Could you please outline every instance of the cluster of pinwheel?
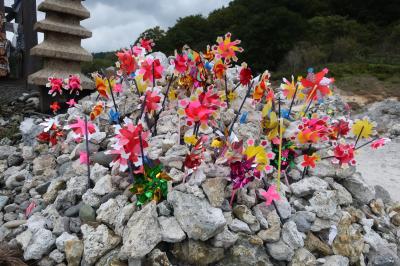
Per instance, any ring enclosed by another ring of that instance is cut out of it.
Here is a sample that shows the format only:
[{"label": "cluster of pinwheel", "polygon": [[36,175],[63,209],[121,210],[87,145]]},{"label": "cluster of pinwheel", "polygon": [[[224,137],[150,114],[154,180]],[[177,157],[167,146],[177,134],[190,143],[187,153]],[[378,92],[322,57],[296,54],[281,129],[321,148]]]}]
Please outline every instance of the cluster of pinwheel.
[{"label": "cluster of pinwheel", "polygon": [[[138,206],[152,200],[159,201],[166,197],[170,178],[166,173],[169,167],[161,165],[160,160],[149,160],[148,153],[152,137],[157,137],[157,124],[163,112],[176,115],[178,136],[177,145],[187,145],[188,151],[181,166],[185,175],[183,183],[200,174],[212,164],[228,168],[230,172],[228,179],[231,183],[233,201],[237,190],[244,188],[257,179],[265,179],[269,185],[259,192],[266,200],[267,206],[281,197],[281,176],[285,176],[285,182],[291,182],[290,171],[294,169],[302,172],[302,176],[306,175],[309,168],[315,168],[321,160],[330,160],[334,167],[348,167],[354,165],[357,150],[368,145],[375,149],[384,145],[390,140],[376,137],[375,124],[366,119],[352,121],[348,116],[334,117],[334,112],[326,109],[324,103],[332,95],[334,79],[329,76],[326,68],[316,73],[310,67],[306,76],[288,79],[284,78],[280,87],[273,88],[270,81],[272,74],[266,71],[256,76],[245,62],[238,66],[231,65],[238,60],[237,54],[243,52],[239,40],[233,40],[230,32],[223,37],[218,37],[217,44],[208,47],[203,51],[197,51],[185,46],[168,58],[152,52],[153,40],[142,39],[129,48],[117,52],[116,72],[103,71],[93,74],[98,96],[91,107],[90,118],[96,124],[102,114],[108,110],[109,122],[116,129],[111,141],[111,149],[106,152],[115,157],[110,166],[128,174],[132,183],[131,191],[138,197]],[[121,95],[128,93],[140,103],[129,117],[122,117],[118,100]],[[66,127],[82,138],[82,131],[93,133],[92,125],[78,118],[76,123]],[[56,79],[50,79],[50,94],[60,92],[63,82]],[[259,129],[259,135],[248,137],[240,128]]]}]

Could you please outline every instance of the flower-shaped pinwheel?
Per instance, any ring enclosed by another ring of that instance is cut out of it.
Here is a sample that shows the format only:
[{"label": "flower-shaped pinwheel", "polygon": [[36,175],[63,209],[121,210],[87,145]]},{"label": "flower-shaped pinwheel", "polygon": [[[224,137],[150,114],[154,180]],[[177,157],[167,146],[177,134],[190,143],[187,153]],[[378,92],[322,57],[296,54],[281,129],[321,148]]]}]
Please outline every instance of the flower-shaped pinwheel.
[{"label": "flower-shaped pinwheel", "polygon": [[354,123],[351,130],[353,134],[359,138],[368,138],[372,135],[376,133],[374,129],[376,125],[376,123],[369,121],[370,120],[366,117],[365,117],[361,120],[357,119]]},{"label": "flower-shaped pinwheel", "polygon": [[308,167],[315,168],[316,166],[316,162],[321,159],[319,157],[319,156],[315,154],[311,155],[306,155],[306,153],[303,157],[303,162],[300,164],[304,167]]},{"label": "flower-shaped pinwheel", "polygon": [[312,119],[304,118],[302,120],[302,124],[297,128],[299,128],[299,132],[297,136],[298,141],[302,144],[309,143],[316,143],[321,140],[324,141],[329,139],[328,137],[331,133],[331,131],[327,124],[328,120],[328,117],[324,117],[322,118],[310,118]]},{"label": "flower-shaped pinwheel", "polygon": [[265,147],[261,146],[257,146],[251,145],[246,148],[244,152],[247,158],[254,158],[254,163],[256,163],[257,164],[256,169],[260,171],[265,170],[266,173],[270,173],[273,169],[269,162],[272,158],[273,160],[275,156],[275,154],[271,152],[266,152]]},{"label": "flower-shaped pinwheel", "polygon": [[79,76],[77,75],[70,75],[68,79],[66,81],[67,85],[65,87],[68,91],[69,89],[70,94],[74,94],[79,95],[80,91],[82,91],[81,81]]},{"label": "flower-shaped pinwheel", "polygon": [[152,113],[161,109],[161,101],[163,97],[163,96],[160,89],[157,87],[156,87],[152,89],[150,88],[148,88],[144,96],[141,97],[142,101],[145,100],[145,111],[149,113]]},{"label": "flower-shaped pinwheel", "polygon": [[50,88],[49,90],[49,94],[53,96],[53,97],[57,95],[57,93],[61,95],[62,94],[62,90],[64,86],[63,80],[62,79],[53,77],[49,77],[48,80],[49,81],[46,85],[46,87]]},{"label": "flower-shaped pinwheel", "polygon": [[133,53],[131,49],[129,50],[123,50],[119,52],[116,53],[117,56],[119,61],[119,67],[125,74],[129,75],[134,72],[135,72],[137,65]]},{"label": "flower-shaped pinwheel", "polygon": [[228,64],[232,60],[236,62],[238,59],[236,55],[236,52],[243,52],[243,48],[237,46],[242,42],[239,40],[231,41],[231,33],[227,33],[226,35],[225,33],[225,38],[221,37],[217,37],[217,45],[212,46],[212,50],[218,59],[218,57],[224,59],[226,64]]},{"label": "flower-shaped pinwheel", "polygon": [[92,134],[93,134],[97,131],[95,125],[89,122],[86,125],[84,120],[78,117],[78,118],[74,119],[76,120],[76,122],[65,126],[64,128],[67,130],[72,130],[73,132],[73,136],[75,140],[75,141],[80,142],[86,135],[86,127],[87,125],[88,139],[90,139]]},{"label": "flower-shaped pinwheel", "polygon": [[356,161],[354,157],[355,153],[354,145],[353,144],[343,143],[335,143],[334,145],[333,154],[334,158],[331,163],[338,164],[343,167],[347,167],[350,165],[354,166],[356,163]]},{"label": "flower-shaped pinwheel", "polygon": [[270,73],[267,71],[265,71],[262,76],[261,79],[261,81],[256,86],[254,90],[253,97],[254,100],[259,101],[261,100],[267,91],[269,92],[267,93],[272,93],[271,97],[272,95],[273,97],[273,91],[270,87],[270,85],[271,85],[269,81],[270,77]]},{"label": "flower-shaped pinwheel", "polygon": [[[142,63],[139,72],[139,74],[143,75],[143,80],[145,81],[149,81],[153,82],[153,79],[160,79],[162,76],[163,71],[163,67],[161,64],[159,59],[153,59],[149,57],[143,62]],[[153,78],[153,74],[154,72],[154,76]]]},{"label": "flower-shaped pinwheel", "polygon": [[95,74],[94,77],[95,81],[95,85],[97,90],[100,95],[101,96],[106,99],[109,99],[110,91],[110,87],[114,87],[112,86],[115,84],[115,80],[114,83],[107,79],[102,77],[98,74]]},{"label": "flower-shaped pinwheel", "polygon": [[347,136],[350,131],[350,122],[345,119],[340,119],[336,121],[333,121],[330,127],[331,133],[331,137],[332,139],[336,139],[340,137],[340,136],[344,137]]},{"label": "flower-shaped pinwheel", "polygon": [[323,69],[323,70],[315,74],[314,75],[313,69],[309,69],[309,72],[306,78],[301,79],[301,83],[304,88],[303,92],[307,95],[307,99],[316,101],[322,99],[323,97],[331,95],[331,91],[329,87],[334,81],[334,79],[325,77],[325,75],[330,71],[326,68]]},{"label": "flower-shaped pinwheel", "polygon": [[268,206],[272,204],[274,200],[280,200],[280,194],[277,192],[276,187],[275,185],[270,185],[267,191],[262,191],[261,194],[264,197],[266,206]]},{"label": "flower-shaped pinwheel", "polygon": [[376,140],[371,143],[371,148],[376,149],[377,149],[384,146],[386,144],[391,141],[390,139],[386,138],[381,138]]},{"label": "flower-shaped pinwheel", "polygon": [[46,121],[42,123],[39,125],[45,126],[45,127],[41,133],[37,135],[36,139],[40,142],[44,143],[48,143],[48,144],[53,146],[57,144],[60,139],[64,136],[64,133],[61,127],[57,118],[51,118],[44,120]]},{"label": "flower-shaped pinwheel", "polygon": [[290,81],[285,78],[283,78],[283,82],[285,82],[281,84],[281,88],[284,96],[288,99],[290,100],[294,98],[295,97],[298,99],[304,99],[304,95],[302,91],[303,89],[303,85],[302,87],[301,83],[295,82],[293,75],[291,81]]},{"label": "flower-shaped pinwheel", "polygon": [[251,70],[247,65],[246,63],[243,63],[241,69],[239,73],[239,77],[240,83],[244,86],[248,85],[251,81],[253,77],[252,74]]},{"label": "flower-shaped pinwheel", "polygon": [[178,73],[183,74],[187,72],[188,68],[188,56],[185,54],[182,55],[176,54],[176,58],[174,60],[175,69]]},{"label": "flower-shaped pinwheel", "polygon": [[146,50],[148,52],[152,52],[152,47],[155,46],[155,45],[152,39],[141,38],[139,41],[140,46]]},{"label": "flower-shaped pinwheel", "polygon": [[55,115],[57,112],[58,111],[62,108],[61,107],[58,102],[53,102],[50,106],[50,108]]}]

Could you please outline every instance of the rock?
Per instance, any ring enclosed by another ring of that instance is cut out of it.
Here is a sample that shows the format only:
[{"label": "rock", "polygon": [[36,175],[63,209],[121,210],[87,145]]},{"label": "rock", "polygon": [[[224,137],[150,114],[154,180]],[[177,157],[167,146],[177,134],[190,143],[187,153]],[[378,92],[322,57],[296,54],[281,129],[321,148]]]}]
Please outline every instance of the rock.
[{"label": "rock", "polygon": [[23,232],[16,237],[16,242],[21,246],[23,250],[26,250],[32,238],[33,234],[30,230],[27,230]]},{"label": "rock", "polygon": [[96,228],[89,226],[91,225],[84,224],[81,228],[83,236],[84,253],[83,255],[84,263],[91,265],[93,264],[110,250],[116,247],[120,243],[121,239],[120,237],[116,235],[104,225],[102,224]]},{"label": "rock", "polygon": [[147,259],[146,260],[146,265],[157,266],[172,266],[172,264],[170,262],[166,253],[161,251],[158,249],[154,249],[149,255]]},{"label": "rock", "polygon": [[63,232],[56,240],[56,245],[58,250],[62,252],[64,252],[65,247],[65,243],[68,241],[73,240],[80,240],[74,235],[70,234],[66,232]]},{"label": "rock", "polygon": [[160,217],[161,216],[170,216],[171,214],[171,207],[168,202],[169,201],[164,201],[160,202],[157,206],[157,211]]},{"label": "rock", "polygon": [[266,246],[269,254],[275,259],[279,261],[291,261],[294,254],[294,251],[291,247],[281,240],[277,241],[279,242],[269,243],[267,243]]},{"label": "rock", "polygon": [[215,247],[221,247],[225,249],[226,249],[234,245],[238,238],[238,236],[230,231],[229,230],[227,227],[225,227],[223,232],[222,232],[218,234],[213,238],[211,240],[211,244]]},{"label": "rock", "polygon": [[391,217],[391,222],[396,226],[400,226],[400,213],[397,213]]},{"label": "rock", "polygon": [[94,188],[93,189],[93,193],[94,193],[101,196],[113,192],[115,189],[112,183],[112,178],[110,175],[106,175],[106,176],[101,177],[97,182]]},{"label": "rock", "polygon": [[[25,180],[28,180],[32,179],[31,173],[25,169],[24,169],[20,171],[13,171],[13,173],[6,178],[6,180],[5,184],[7,188],[12,189],[23,185]],[[6,177],[7,176],[4,172],[4,177]],[[12,166],[9,170],[13,168]]]},{"label": "rock", "polygon": [[29,242],[29,243],[24,251],[24,259],[27,260],[35,259],[36,260],[40,259],[43,255],[48,254],[48,253],[55,242],[56,240],[55,236],[53,235],[51,231],[42,228],[37,231],[38,232],[33,233],[32,237]]},{"label": "rock", "polygon": [[324,258],[325,262],[321,265],[326,266],[348,266],[349,264],[349,259],[346,257],[338,255],[333,255]]},{"label": "rock", "polygon": [[387,248],[382,248],[382,249],[375,251],[370,252],[370,254],[368,254],[368,266],[395,266],[400,265],[400,260],[398,256],[392,251]]},{"label": "rock", "polygon": [[233,213],[234,213],[236,217],[248,224],[251,225],[257,223],[259,223],[258,222],[257,218],[253,215],[251,211],[247,206],[243,205],[236,205],[233,209]]},{"label": "rock", "polygon": [[248,207],[248,208],[252,208],[257,202],[257,197],[254,189],[250,189],[248,193],[248,189],[244,188],[241,189],[236,192],[237,196],[237,198],[236,200],[237,204],[244,205]]},{"label": "rock", "polygon": [[355,167],[351,166],[347,168],[343,168],[338,165],[339,166],[333,166],[329,160],[322,160],[317,164],[315,168],[313,168],[309,169],[309,174],[312,175],[319,177],[333,177],[336,179],[340,180],[345,179],[352,176],[355,172]]},{"label": "rock", "polygon": [[180,192],[175,189],[168,194],[168,200],[172,205],[174,209],[174,215],[181,227],[187,234],[189,238],[196,240],[200,240],[204,241],[214,236],[223,231],[226,221],[222,213],[221,209],[213,208],[206,199],[200,199],[193,195]]},{"label": "rock", "polygon": [[83,204],[81,201],[80,203],[74,206],[72,206],[65,210],[64,215],[68,217],[74,217],[79,215],[79,211]]},{"label": "rock", "polygon": [[41,184],[36,187],[35,190],[41,195],[45,194],[51,183],[52,182],[48,182]]},{"label": "rock", "polygon": [[388,191],[383,187],[379,185],[375,185],[374,187],[375,191],[375,197],[376,199],[380,198],[386,204],[391,203],[392,201],[391,197]]},{"label": "rock", "polygon": [[58,217],[60,218],[56,219],[53,225],[53,233],[58,236],[62,234],[63,232],[67,232],[69,231],[70,219],[69,217]]},{"label": "rock", "polygon": [[14,220],[7,222],[3,224],[3,227],[10,229],[12,229],[20,226],[21,225],[26,224],[27,220]]},{"label": "rock", "polygon": [[303,237],[305,238],[305,235],[304,235],[297,230],[297,228],[296,224],[292,221],[288,221],[283,225],[282,230],[282,240],[292,248],[295,249],[299,248],[304,246],[304,242]]},{"label": "rock", "polygon": [[13,154],[12,153],[9,157],[8,155],[7,162],[8,166],[10,167],[14,166],[18,166],[22,164],[24,160],[21,154],[17,153]]},{"label": "rock", "polygon": [[321,240],[316,236],[312,233],[310,231],[307,235],[307,237],[305,243],[305,248],[311,252],[313,252],[311,253],[317,252],[321,254],[326,256],[328,255],[332,255],[333,253],[329,245],[328,245]]},{"label": "rock", "polygon": [[15,153],[16,153],[17,149],[15,147],[6,145],[2,145],[4,146],[0,146],[0,160],[5,160],[11,155]]},{"label": "rock", "polygon": [[311,207],[310,205],[309,211],[311,211],[315,212],[318,217],[328,219],[333,216],[336,212],[337,210],[336,197],[336,193],[333,191],[320,191],[313,194],[315,195],[309,200]]},{"label": "rock", "polygon": [[229,225],[228,223],[229,229],[230,229],[234,232],[241,232],[249,234],[251,234],[251,231],[248,224],[240,220],[235,218]]},{"label": "rock", "polygon": [[95,222],[96,220],[96,214],[94,209],[90,206],[86,204],[82,204],[82,205],[79,210],[79,216],[82,222],[86,223]]},{"label": "rock", "polygon": [[141,211],[135,212],[129,220],[123,234],[123,245],[120,252],[120,257],[123,259],[131,258],[132,259],[139,259],[143,257],[149,253],[158,243],[162,241],[161,230],[158,221],[157,216],[156,205],[152,202],[146,205]]},{"label": "rock", "polygon": [[170,172],[167,174],[172,178],[172,182],[174,183],[178,183],[182,182],[183,178],[185,177],[185,173],[175,168],[171,168]]},{"label": "rock", "polygon": [[227,180],[223,178],[208,178],[202,185],[203,190],[207,197],[213,207],[221,207],[223,202],[225,198],[225,196],[224,198],[225,188],[227,184]]},{"label": "rock", "polygon": [[267,229],[268,227],[268,222],[266,218],[264,216],[262,209],[265,205],[266,204],[262,203],[261,204],[254,206],[252,210],[255,216],[260,224],[261,228],[263,229]]},{"label": "rock", "polygon": [[58,250],[57,249],[53,250],[49,255],[49,258],[56,262],[57,263],[62,263],[64,261],[65,257],[64,253],[62,253]]},{"label": "rock", "polygon": [[306,233],[310,230],[312,225],[316,218],[316,214],[308,211],[298,211],[300,212],[296,212],[291,218],[291,220],[295,222],[297,227],[298,231],[305,233]]},{"label": "rock", "polygon": [[53,203],[57,196],[59,191],[64,189],[66,188],[66,184],[64,180],[60,179],[56,179],[52,181],[51,182],[46,192],[43,196],[44,201],[48,204]]},{"label": "rock", "polygon": [[35,158],[33,161],[33,174],[36,175],[40,175],[49,176],[56,171],[53,170],[56,168],[56,161],[54,156],[50,154],[46,154]]},{"label": "rock", "polygon": [[115,216],[114,226],[116,234],[117,234],[122,237],[124,229],[130,217],[131,217],[135,210],[134,206],[131,205],[131,204],[127,204],[129,205],[124,206],[118,213],[116,217]]},{"label": "rock", "polygon": [[315,256],[305,248],[300,248],[296,250],[291,262],[289,265],[290,266],[316,266],[317,264],[317,262]]},{"label": "rock", "polygon": [[123,205],[126,201],[127,200],[125,197],[125,202],[119,202],[115,199],[110,199],[106,202],[101,205],[97,211],[97,215],[96,220],[100,222],[104,223],[110,226],[114,226],[115,222],[115,220]]},{"label": "rock", "polygon": [[98,208],[100,205],[100,196],[94,193],[92,189],[88,189],[82,196],[82,202],[85,204],[89,205],[94,208]]},{"label": "rock", "polygon": [[91,168],[91,172],[90,179],[95,183],[97,183],[99,179],[108,174],[108,168],[105,167],[97,163],[95,163]]},{"label": "rock", "polygon": [[290,204],[287,199],[286,197],[281,197],[281,199],[274,201],[277,209],[278,209],[280,215],[282,219],[288,219],[291,215],[291,208]]},{"label": "rock", "polygon": [[373,199],[370,203],[369,205],[371,210],[375,215],[380,216],[384,215],[385,213],[384,207],[385,207],[383,202],[382,199]]},{"label": "rock", "polygon": [[81,261],[82,256],[84,251],[84,245],[82,241],[78,239],[72,239],[65,242],[65,256],[68,263],[68,266],[79,266]]},{"label": "rock", "polygon": [[186,237],[185,233],[183,231],[179,225],[175,217],[166,217],[160,216],[162,217],[158,217],[159,224],[160,224],[162,240],[163,241],[171,243],[175,243],[183,241]]},{"label": "rock", "polygon": [[363,250],[364,246],[364,240],[363,236],[360,231],[361,229],[353,225],[350,214],[345,212],[342,217],[338,225],[337,231],[337,235],[332,245],[333,250],[336,255],[341,255],[349,258],[351,263],[354,263],[358,261]]},{"label": "rock", "polygon": [[111,162],[114,160],[115,156],[116,155],[105,154],[104,150],[99,152],[95,153],[91,158],[93,162],[105,167],[109,167]]},{"label": "rock", "polygon": [[314,177],[305,178],[295,183],[292,183],[290,187],[291,187],[293,194],[297,196],[297,197],[301,197],[305,196],[310,195],[317,191],[322,191],[327,189],[329,184],[325,181],[317,177],[313,176]]},{"label": "rock", "polygon": [[70,220],[70,228],[71,232],[76,233],[80,233],[81,230],[80,229],[82,223],[81,222],[80,218],[78,217],[71,217]]},{"label": "rock", "polygon": [[171,253],[179,260],[190,264],[199,265],[207,265],[212,264],[220,260],[224,257],[224,249],[215,247],[208,246],[206,243],[190,239],[180,243],[175,243],[172,248]]},{"label": "rock", "polygon": [[265,230],[261,230],[257,235],[264,241],[268,243],[275,242],[279,240],[280,238],[281,228],[281,224],[280,219],[278,215],[275,210],[270,212],[267,215],[267,219],[269,226],[269,228]]},{"label": "rock", "polygon": [[9,199],[9,197],[7,196],[0,195],[0,212],[7,203]]},{"label": "rock", "polygon": [[375,193],[373,189],[368,186],[359,173],[357,173],[352,176],[342,180],[342,184],[351,194],[355,200],[362,204],[368,204],[373,198],[374,200]]}]

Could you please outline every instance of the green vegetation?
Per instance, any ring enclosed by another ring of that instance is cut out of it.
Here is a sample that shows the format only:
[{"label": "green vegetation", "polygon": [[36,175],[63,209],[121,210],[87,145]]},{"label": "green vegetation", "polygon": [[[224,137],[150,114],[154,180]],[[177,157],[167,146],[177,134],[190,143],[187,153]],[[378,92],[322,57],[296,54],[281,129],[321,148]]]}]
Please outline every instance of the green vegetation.
[{"label": "green vegetation", "polygon": [[[204,50],[207,44],[213,44],[218,36],[231,32],[234,39],[242,39],[242,47],[246,50],[239,58],[249,64],[256,73],[268,69],[273,72],[273,78],[290,75],[294,73],[305,73],[307,68],[311,66],[318,68],[326,65],[338,79],[356,75],[372,75],[382,82],[397,83],[400,70],[400,16],[400,1],[396,0],[246,0],[234,0],[227,6],[211,12],[208,17],[195,15],[179,18],[174,26],[165,31],[158,27],[146,30],[138,39],[145,36],[153,38],[156,43],[155,50],[159,50],[167,54],[171,54],[185,44],[197,50]],[[93,70],[106,65],[112,65],[115,60],[114,53],[95,54],[95,62],[90,66],[86,66],[85,71]]]}]

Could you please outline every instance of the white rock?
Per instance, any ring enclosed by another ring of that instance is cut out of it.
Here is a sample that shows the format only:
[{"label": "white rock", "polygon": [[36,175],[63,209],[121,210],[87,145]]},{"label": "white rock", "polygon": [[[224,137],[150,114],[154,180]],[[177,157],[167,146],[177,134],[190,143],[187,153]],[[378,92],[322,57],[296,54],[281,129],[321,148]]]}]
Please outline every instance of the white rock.
[{"label": "white rock", "polygon": [[182,230],[175,217],[168,217],[160,216],[162,217],[158,217],[158,222],[159,220],[161,230],[162,240],[163,241],[171,243],[175,243],[183,241],[186,237],[186,236],[183,230]]},{"label": "white rock", "polygon": [[31,239],[27,247],[24,251],[24,259],[27,260],[35,259],[36,260],[40,259],[43,255],[48,254],[48,253],[53,245],[55,243],[56,239],[52,232],[46,229],[39,229],[38,231],[33,234]]},{"label": "white rock", "polygon": [[73,240],[78,240],[78,237],[74,235],[70,234],[66,232],[63,232],[56,240],[56,245],[58,250],[62,252],[64,252],[65,244],[66,241]]},{"label": "white rock", "polygon": [[112,177],[109,175],[107,175],[100,178],[93,189],[93,192],[96,194],[101,196],[113,192],[115,189],[112,183]]},{"label": "white rock", "polygon": [[304,242],[303,238],[305,238],[305,235],[299,232],[296,225],[293,221],[288,221],[283,225],[282,232],[282,240],[287,244],[294,249],[296,249],[304,246]]},{"label": "white rock", "polygon": [[313,194],[316,191],[322,191],[327,189],[329,184],[325,181],[317,177],[308,177],[310,178],[305,178],[295,183],[291,183],[291,188],[294,195],[301,197]]}]

